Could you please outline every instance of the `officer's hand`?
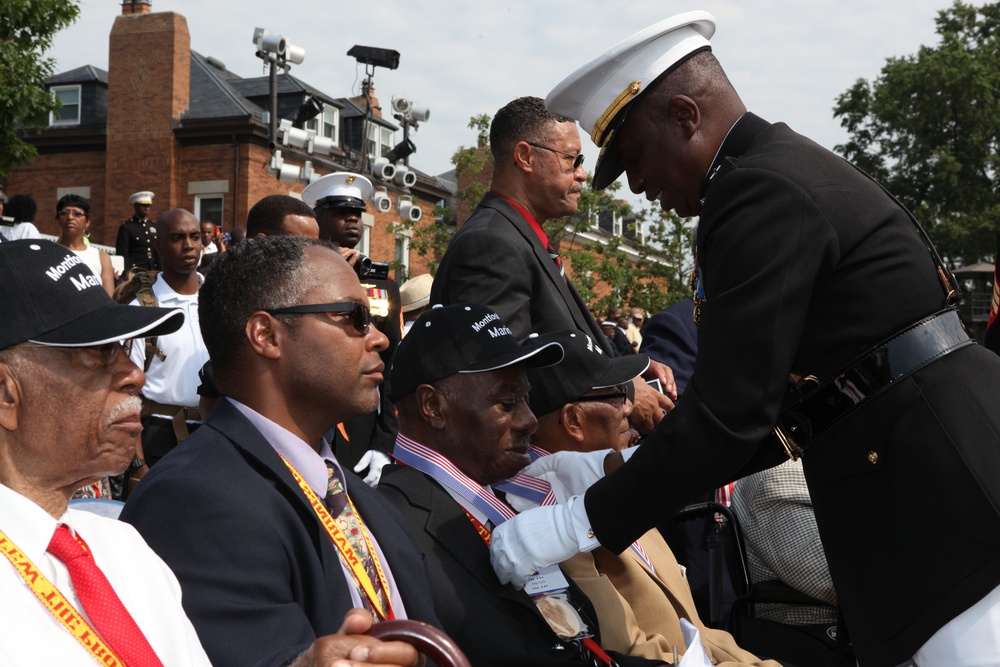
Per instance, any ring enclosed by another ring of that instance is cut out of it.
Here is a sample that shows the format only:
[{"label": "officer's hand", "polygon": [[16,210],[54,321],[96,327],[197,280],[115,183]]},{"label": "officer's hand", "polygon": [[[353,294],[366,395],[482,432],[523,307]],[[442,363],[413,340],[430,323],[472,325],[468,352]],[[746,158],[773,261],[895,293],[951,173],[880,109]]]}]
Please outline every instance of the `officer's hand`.
[{"label": "officer's hand", "polygon": [[506,521],[495,529],[491,538],[491,563],[501,583],[508,583],[521,590],[527,579],[542,567],[559,563],[582,551],[589,551],[600,545],[592,535],[582,496],[573,496],[567,503],[534,508],[524,512]]},{"label": "officer's hand", "polygon": [[[378,665],[384,667],[420,667],[424,661],[415,648],[409,644],[397,641],[385,642],[363,634],[369,630],[374,622],[369,612],[359,609],[351,609],[347,614],[341,627],[336,634],[321,637],[314,641],[307,651],[293,662],[290,667],[356,667]],[[337,662],[341,660],[348,660],[348,662]]]},{"label": "officer's hand", "polygon": [[354,472],[360,474],[367,469],[368,471],[364,478],[365,483],[374,488],[378,485],[383,467],[392,462],[390,457],[386,454],[378,450],[367,450],[354,468]]},{"label": "officer's hand", "polygon": [[674,403],[669,397],[657,391],[648,385],[639,377],[634,380],[635,393],[632,412],[629,416],[629,423],[642,435],[650,433],[662,419],[666,413],[674,408]]}]

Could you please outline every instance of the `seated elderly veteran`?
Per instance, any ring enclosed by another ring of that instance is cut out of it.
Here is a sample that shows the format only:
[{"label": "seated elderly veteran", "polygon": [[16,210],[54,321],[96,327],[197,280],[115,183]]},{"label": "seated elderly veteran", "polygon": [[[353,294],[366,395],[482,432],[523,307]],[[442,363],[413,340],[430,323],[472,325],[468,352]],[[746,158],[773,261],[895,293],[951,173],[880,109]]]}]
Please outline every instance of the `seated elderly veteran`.
[{"label": "seated elderly veteran", "polygon": [[[185,608],[215,667],[252,665],[284,647],[291,658],[304,645],[335,632],[348,610],[361,607],[378,619],[411,618],[437,625],[420,554],[397,513],[359,478],[339,465],[322,435],[338,422],[374,409],[384,369],[379,354],[387,338],[371,326],[366,296],[353,270],[328,244],[300,237],[267,236],[249,239],[219,256],[204,284],[199,298],[199,317],[220,397],[205,425],[168,455],[146,476],[126,505],[121,519],[132,523],[173,570],[182,586]],[[380,653],[385,644],[371,649],[371,662],[405,662]],[[407,645],[406,663],[418,659]]]},{"label": "seated elderly veteran", "polygon": [[[619,556],[603,548],[574,556],[560,565],[595,605],[604,646],[627,654],[656,658],[671,656],[675,647],[682,656],[687,652],[680,619],[685,619],[698,629],[703,645],[713,664],[734,667],[738,665],[765,665],[777,667],[775,662],[759,662],[755,656],[739,648],[730,633],[705,627],[698,615],[689,586],[674,555],[657,530],[652,529]],[[560,342],[565,354],[560,364],[527,370],[530,385],[529,406],[538,419],[538,427],[532,436],[532,458],[564,451],[590,452],[627,447],[630,437],[628,417],[633,407],[627,391],[649,362],[644,354],[608,358],[590,336],[575,329],[541,335],[538,340]],[[537,489],[515,479],[495,485],[516,509],[537,499]]]},{"label": "seated elderly veteran", "polygon": [[[555,363],[563,356],[558,343],[529,340],[521,346],[495,311],[474,304],[456,304],[424,312],[398,347],[390,376],[394,402],[399,412],[400,428],[393,454],[402,465],[388,466],[377,488],[402,511],[427,561],[437,614],[445,628],[477,667],[523,665],[562,667],[607,664],[610,659],[600,646],[597,618],[589,599],[554,566],[539,574],[524,592],[500,583],[490,567],[488,545],[491,529],[514,514],[513,509],[492,492],[489,485],[510,477],[527,464],[530,435],[537,424],[526,402],[528,389],[525,367]],[[662,663],[613,654],[622,665],[645,665]]]},{"label": "seated elderly veteran", "polygon": [[178,581],[129,525],[67,507],[74,491],[103,477],[119,474],[128,466],[141,433],[139,391],[145,380],[142,372],[129,360],[127,349],[133,338],[171,333],[183,324],[183,312],[160,308],[130,308],[115,304],[89,268],[71,251],[50,241],[31,239],[0,243],[0,282],[5,290],[0,302],[0,485],[0,598],[0,665],[210,665],[182,608]]}]

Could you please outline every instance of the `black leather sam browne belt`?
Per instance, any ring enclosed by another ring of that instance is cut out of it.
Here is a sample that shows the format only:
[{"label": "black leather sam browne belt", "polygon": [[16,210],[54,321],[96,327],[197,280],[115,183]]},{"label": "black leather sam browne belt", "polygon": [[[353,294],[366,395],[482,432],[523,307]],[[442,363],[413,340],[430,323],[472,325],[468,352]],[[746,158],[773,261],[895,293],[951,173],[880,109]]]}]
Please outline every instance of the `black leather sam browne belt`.
[{"label": "black leather sam browne belt", "polygon": [[941,357],[957,349],[974,343],[965,330],[956,309],[949,308],[921,320],[872,348],[832,377],[805,391],[800,399],[781,412],[772,433],[790,458],[796,460],[803,455],[810,443],[831,427],[903,379]]}]

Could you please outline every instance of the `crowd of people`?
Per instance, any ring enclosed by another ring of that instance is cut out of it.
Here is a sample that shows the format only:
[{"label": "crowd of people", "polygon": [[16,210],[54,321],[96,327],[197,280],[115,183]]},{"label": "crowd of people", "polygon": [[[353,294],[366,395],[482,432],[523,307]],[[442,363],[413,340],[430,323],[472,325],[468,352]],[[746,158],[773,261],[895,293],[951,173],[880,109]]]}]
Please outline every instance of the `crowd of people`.
[{"label": "crowd of people", "polygon": [[[436,271],[398,285],[357,249],[372,185],[364,175],[340,172],[314,180],[298,198],[275,193],[258,201],[231,239],[182,208],[150,218],[154,193],[138,191],[116,241],[126,269],[116,282],[108,255],[89,245],[90,203],[75,194],[56,205],[57,243],[38,238],[31,197],[10,197],[0,233],[0,525],[2,664],[225,666],[424,665],[415,645],[377,634],[381,623],[409,621],[407,636],[444,631],[474,665],[803,667],[1000,665],[1000,416],[989,398],[1000,389],[1000,358],[970,342],[952,308],[950,276],[906,210],[862,172],[783,126],[748,113],[711,51],[714,17],[693,11],[652,25],[574,72],[547,96],[517,98],[497,111],[489,133],[494,169],[489,192],[457,233]],[[699,221],[695,295],[655,314],[617,307],[598,318],[582,300],[541,223],[575,213],[585,174],[579,126],[602,148],[593,183],[602,189],[624,172],[631,189]],[[707,625],[696,573],[706,557],[699,536],[687,541],[667,529],[671,515],[703,498],[716,502],[703,531],[716,536],[727,521],[745,543],[750,575],[797,590],[807,605],[761,605],[757,620],[820,637],[816,648],[793,650],[788,642]],[[85,511],[84,498],[111,497],[117,519]]]}]

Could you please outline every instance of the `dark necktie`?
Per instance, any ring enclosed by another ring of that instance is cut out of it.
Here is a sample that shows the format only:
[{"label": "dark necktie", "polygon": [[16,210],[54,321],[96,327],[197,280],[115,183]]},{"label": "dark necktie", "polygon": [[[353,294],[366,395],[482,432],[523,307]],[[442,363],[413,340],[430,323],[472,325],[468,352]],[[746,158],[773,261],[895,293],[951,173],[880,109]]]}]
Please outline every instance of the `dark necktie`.
[{"label": "dark necktie", "polygon": [[103,573],[95,562],[89,550],[85,549],[64,524],[56,528],[47,550],[67,566],[77,596],[94,628],[115,653],[130,667],[163,667],[161,663],[145,637]]}]

